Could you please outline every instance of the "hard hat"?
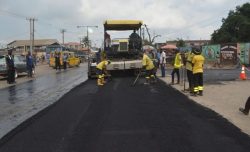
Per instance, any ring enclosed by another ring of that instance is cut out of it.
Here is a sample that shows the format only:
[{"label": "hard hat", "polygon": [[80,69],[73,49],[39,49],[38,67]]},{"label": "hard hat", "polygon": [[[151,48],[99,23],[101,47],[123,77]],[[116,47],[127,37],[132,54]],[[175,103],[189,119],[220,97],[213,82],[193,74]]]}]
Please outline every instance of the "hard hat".
[{"label": "hard hat", "polygon": [[201,51],[200,47],[194,47],[193,46],[192,51],[195,55],[200,55],[202,51]]},{"label": "hard hat", "polygon": [[106,65],[108,65],[112,62],[110,60],[107,60]]}]

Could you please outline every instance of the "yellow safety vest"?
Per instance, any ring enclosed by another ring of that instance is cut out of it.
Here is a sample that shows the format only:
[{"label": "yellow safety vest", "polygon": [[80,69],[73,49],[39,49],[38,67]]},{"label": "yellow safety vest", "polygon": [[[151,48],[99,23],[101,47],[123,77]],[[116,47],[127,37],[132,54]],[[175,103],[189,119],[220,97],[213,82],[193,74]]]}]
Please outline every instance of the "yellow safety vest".
[{"label": "yellow safety vest", "polygon": [[194,55],[193,60],[192,58],[193,68],[193,74],[199,73],[203,73],[203,66],[205,59],[202,55]]},{"label": "yellow safety vest", "polygon": [[146,66],[146,70],[152,70],[154,67],[154,65],[151,59],[144,53],[142,61],[142,65],[145,66]]},{"label": "yellow safety vest", "polygon": [[180,53],[177,53],[175,57],[174,64],[174,68],[175,68],[179,69],[182,65],[181,59],[182,61]]},{"label": "yellow safety vest", "polygon": [[194,55],[191,51],[189,52],[188,52],[187,56],[186,65],[186,69],[192,71],[193,69],[192,64],[192,60]]},{"label": "yellow safety vest", "polygon": [[108,61],[104,60],[105,61],[101,61],[96,67],[97,69],[102,70],[105,68],[106,68],[106,66],[108,63]]}]

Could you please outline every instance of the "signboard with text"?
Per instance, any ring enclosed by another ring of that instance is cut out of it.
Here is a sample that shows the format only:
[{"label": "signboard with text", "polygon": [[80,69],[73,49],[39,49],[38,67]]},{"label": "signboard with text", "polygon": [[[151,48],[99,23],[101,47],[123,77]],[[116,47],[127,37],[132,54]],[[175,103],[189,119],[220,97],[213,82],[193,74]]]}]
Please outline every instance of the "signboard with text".
[{"label": "signboard with text", "polygon": [[220,55],[221,63],[225,65],[232,64],[236,64],[237,62],[237,45],[236,43],[234,44],[221,44],[221,49],[220,53],[221,53]]}]

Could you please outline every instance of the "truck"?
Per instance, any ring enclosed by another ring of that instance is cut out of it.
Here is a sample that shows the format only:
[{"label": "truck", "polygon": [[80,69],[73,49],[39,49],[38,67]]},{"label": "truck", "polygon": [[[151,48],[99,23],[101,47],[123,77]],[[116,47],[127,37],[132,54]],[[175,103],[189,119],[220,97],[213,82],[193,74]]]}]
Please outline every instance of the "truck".
[{"label": "truck", "polygon": [[[143,22],[139,20],[105,20],[103,26],[104,24],[104,47],[103,49],[105,56],[104,58],[111,61],[111,62],[112,63],[107,66],[107,70],[111,72],[111,73],[115,71],[131,71],[135,73],[133,74],[137,74],[142,67],[142,65],[141,56],[143,52],[142,47],[141,31],[141,27],[143,24]],[[128,36],[121,38],[111,38],[110,34],[107,32],[113,33],[115,32],[109,32],[111,31],[117,31],[114,33],[122,32],[126,31],[126,35],[130,30],[130,34]],[[95,67],[97,63],[91,62],[93,61],[92,59],[89,63],[89,70],[88,75],[89,77],[93,77],[95,75],[93,71],[95,71]]]}]

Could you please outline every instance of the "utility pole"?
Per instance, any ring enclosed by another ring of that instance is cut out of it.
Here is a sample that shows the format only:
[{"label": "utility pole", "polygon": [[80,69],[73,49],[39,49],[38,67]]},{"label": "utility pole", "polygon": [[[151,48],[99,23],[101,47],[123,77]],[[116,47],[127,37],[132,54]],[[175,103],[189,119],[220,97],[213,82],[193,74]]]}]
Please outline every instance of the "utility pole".
[{"label": "utility pole", "polygon": [[87,26],[77,26],[77,28],[85,28],[86,27],[87,31],[87,47],[89,50],[89,34],[88,29],[89,27],[93,27],[98,28],[98,26],[91,26],[87,25]]},{"label": "utility pole", "polygon": [[30,50],[31,54],[32,54],[34,47],[34,30],[35,32],[34,28],[35,30],[34,26],[34,22],[38,20],[34,18],[27,18],[27,19],[30,23]]},{"label": "utility pole", "polygon": [[64,34],[66,31],[66,29],[62,29],[60,30],[62,34],[62,43],[64,46]]},{"label": "utility pole", "polygon": [[142,28],[142,36],[143,42],[144,44],[145,36],[145,28]]}]

